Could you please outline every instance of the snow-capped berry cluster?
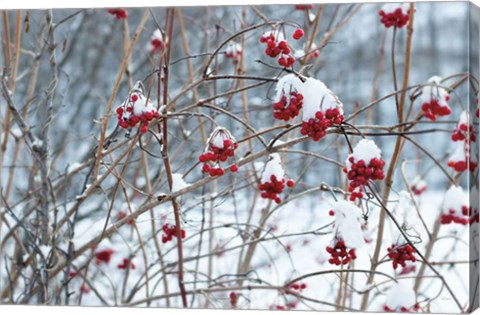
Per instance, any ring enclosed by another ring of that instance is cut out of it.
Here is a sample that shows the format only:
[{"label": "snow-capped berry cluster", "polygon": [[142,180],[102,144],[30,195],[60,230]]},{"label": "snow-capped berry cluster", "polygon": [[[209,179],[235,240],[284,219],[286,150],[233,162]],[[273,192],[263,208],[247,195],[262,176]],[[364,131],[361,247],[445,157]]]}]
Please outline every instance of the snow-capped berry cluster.
[{"label": "snow-capped berry cluster", "polygon": [[[275,58],[279,56],[277,63],[284,68],[292,67],[296,60],[292,53],[292,50],[289,45],[284,36],[284,34],[277,30],[266,32],[260,37],[260,43],[266,44],[267,47],[265,51],[266,55],[272,58]],[[304,32],[301,28],[297,28],[292,36],[294,40],[299,40],[304,36]]]},{"label": "snow-capped berry cluster", "polygon": [[418,305],[416,301],[415,293],[412,288],[406,286],[400,283],[396,283],[390,288],[388,296],[383,308],[384,312],[410,312],[418,310]]},{"label": "snow-capped berry cluster", "polygon": [[381,23],[387,28],[393,27],[402,28],[408,24],[409,20],[409,15],[408,4],[392,3],[386,3],[379,11],[379,15],[381,18]]},{"label": "snow-capped berry cluster", "polygon": [[467,225],[470,220],[469,214],[470,210],[468,197],[460,186],[453,186],[446,192],[442,211],[441,220],[441,224],[446,224],[455,223],[463,225]]},{"label": "snow-capped berry cluster", "polygon": [[334,237],[332,240],[330,245],[326,247],[326,251],[330,254],[329,263],[336,266],[347,264],[357,258],[356,250],[362,247],[365,243],[359,217],[361,213],[361,209],[346,201],[342,200],[335,203],[332,210],[331,210],[335,216]]},{"label": "snow-capped berry cluster", "polygon": [[[202,171],[209,174],[211,176],[222,176],[224,173],[224,169],[220,165],[220,163],[225,162],[230,158],[234,158],[235,151],[238,147],[237,141],[227,129],[222,127],[217,127],[211,134],[208,139],[206,145],[204,152],[199,157],[199,161],[203,164]],[[233,172],[238,171],[238,166],[234,164],[229,168]]]},{"label": "snow-capped berry cluster", "polygon": [[418,176],[414,178],[414,179],[411,186],[411,191],[412,189],[413,194],[418,196],[424,193],[428,188],[427,182]]},{"label": "snow-capped berry cluster", "polygon": [[276,154],[271,154],[266,164],[262,175],[261,182],[258,187],[262,192],[261,194],[261,198],[274,200],[278,205],[282,200],[279,195],[284,191],[286,185],[291,188],[295,185],[294,181],[290,179],[287,181],[285,178],[285,173],[281,163],[280,155]]},{"label": "snow-capped berry cluster", "polygon": [[476,169],[477,163],[474,157],[471,153],[471,143],[476,141],[476,135],[472,125],[469,121],[469,115],[465,110],[461,115],[459,121],[452,134],[452,141],[454,141],[454,148],[453,153],[450,157],[448,162],[448,166],[453,168],[455,171],[460,172],[466,171],[468,169],[472,172]]},{"label": "snow-capped berry cluster", "polygon": [[396,270],[400,264],[403,268],[407,267],[406,262],[410,261],[415,264],[416,258],[414,255],[415,251],[411,245],[407,243],[408,244],[394,244],[387,248],[388,253],[388,257],[392,260],[393,269]]},{"label": "snow-capped berry cluster", "polygon": [[113,15],[118,19],[124,19],[128,18],[128,14],[127,10],[120,8],[113,8],[111,9],[107,9],[107,12],[112,15]]},{"label": "snow-capped berry cluster", "polygon": [[238,43],[232,43],[228,45],[225,52],[225,56],[228,58],[232,59],[233,64],[237,64],[240,60],[240,59],[242,52],[242,46]]},{"label": "snow-capped berry cluster", "polygon": [[274,110],[273,115],[275,119],[287,121],[298,116],[303,105],[303,95],[298,93],[294,91],[290,91],[288,95],[282,95],[280,100],[272,105]]},{"label": "snow-capped berry cluster", "polygon": [[110,263],[114,250],[113,250],[109,248],[105,248],[105,249],[98,250],[95,254],[95,263],[97,266],[103,263],[108,265]]},{"label": "snow-capped berry cluster", "polygon": [[336,125],[340,125],[343,121],[344,117],[343,112],[343,105],[335,94],[324,85],[321,81],[310,78],[307,78],[302,86],[303,90],[304,100],[303,112],[302,117],[301,134],[309,136],[314,141],[318,141],[325,136],[329,127]]},{"label": "snow-capped berry cluster", "polygon": [[[177,229],[176,225],[172,225],[167,223],[162,226],[163,233],[162,238],[162,243],[166,243],[173,240],[174,237],[177,237]],[[181,237],[183,240],[186,236],[186,233],[184,229],[180,229]]]},{"label": "snow-capped berry cluster", "polygon": [[295,5],[294,6],[295,10],[303,11],[312,10],[314,9],[314,4],[297,4]]},{"label": "snow-capped berry cluster", "polygon": [[363,193],[365,186],[369,184],[370,181],[383,180],[385,176],[383,169],[385,165],[385,161],[381,157],[381,151],[372,140],[362,139],[356,146],[351,154],[347,157],[346,165],[343,170],[347,175],[349,181],[349,185],[348,189],[351,194],[349,200],[354,201],[358,198],[363,198]]},{"label": "snow-capped berry cluster", "polygon": [[469,121],[469,116],[468,114],[465,110],[461,115],[459,121],[453,131],[451,137],[452,141],[468,141],[475,142],[476,140],[476,136],[474,131],[473,126]]},{"label": "snow-capped berry cluster", "polygon": [[131,91],[124,102],[116,110],[119,127],[126,129],[134,127],[138,124],[140,124],[140,132],[143,134],[148,131],[149,124],[153,119],[158,119],[160,115],[149,98],[147,98],[144,94],[143,84],[139,81]]},{"label": "snow-capped berry cluster", "polygon": [[438,76],[434,76],[428,80],[427,85],[423,87],[421,96],[422,100],[421,108],[425,117],[435,121],[438,116],[446,116],[451,114],[451,110],[448,104],[450,97],[448,91],[440,86],[442,78]]},{"label": "snow-capped berry cluster", "polygon": [[159,29],[156,29],[153,33],[151,37],[149,42],[147,43],[146,48],[147,52],[151,53],[152,54],[159,52],[163,52],[167,46],[167,42],[164,38],[163,34],[162,33]]},{"label": "snow-capped berry cluster", "polygon": [[130,260],[132,259],[127,258],[123,258],[123,259],[122,263],[118,264],[117,267],[119,269],[125,270],[130,268],[130,269],[134,270],[136,269],[136,265]]}]

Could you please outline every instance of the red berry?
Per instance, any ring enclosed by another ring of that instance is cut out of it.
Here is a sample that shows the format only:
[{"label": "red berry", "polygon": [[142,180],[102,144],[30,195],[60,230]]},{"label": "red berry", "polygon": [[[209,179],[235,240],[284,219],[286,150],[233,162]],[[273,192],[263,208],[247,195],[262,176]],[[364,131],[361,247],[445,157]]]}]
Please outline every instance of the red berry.
[{"label": "red berry", "polygon": [[294,32],[292,37],[296,40],[298,40],[302,38],[304,34],[304,33],[303,29],[299,28],[294,31],[296,32]]}]

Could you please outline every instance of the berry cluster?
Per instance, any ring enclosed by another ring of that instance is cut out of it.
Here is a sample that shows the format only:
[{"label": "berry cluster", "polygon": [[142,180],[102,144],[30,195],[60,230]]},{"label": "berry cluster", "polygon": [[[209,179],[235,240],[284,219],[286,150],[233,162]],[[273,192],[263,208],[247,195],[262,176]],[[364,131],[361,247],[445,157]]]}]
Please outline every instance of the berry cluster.
[{"label": "berry cluster", "polygon": [[416,177],[413,182],[411,189],[414,195],[418,196],[422,194],[428,189],[427,182],[419,177]]},{"label": "berry cluster", "polygon": [[[199,161],[203,164],[202,171],[213,177],[216,176],[222,176],[224,173],[224,169],[220,165],[221,162],[226,162],[230,158],[234,158],[235,151],[238,147],[238,144],[236,140],[227,129],[218,126],[211,134],[207,142],[204,152],[199,157]],[[238,171],[238,165],[234,164],[230,167],[230,171],[234,172]]]},{"label": "berry cluster", "polygon": [[[437,116],[446,116],[450,114],[451,114],[451,110],[449,106],[444,104],[441,104],[437,99],[433,98],[428,102],[424,102],[421,107],[422,110],[425,117],[435,121]],[[450,96],[446,96],[446,101],[448,101]]]},{"label": "berry cluster", "polygon": [[[162,236],[162,243],[166,243],[173,240],[173,237],[177,237],[177,229],[176,225],[164,224],[162,227],[162,229],[164,233]],[[180,230],[181,234],[181,238],[183,239],[186,237],[186,233],[184,229],[182,229]]]},{"label": "berry cluster", "polygon": [[303,11],[312,10],[314,9],[314,4],[297,4],[295,5],[294,6],[295,10]]},{"label": "berry cluster", "polygon": [[355,260],[357,256],[354,248],[349,249],[347,248],[343,239],[336,239],[336,243],[333,247],[329,246],[326,247],[326,250],[331,256],[328,261],[330,264],[340,266],[338,265],[343,265],[347,264],[351,261]]},{"label": "berry cluster", "polygon": [[238,300],[240,294],[234,292],[230,292],[229,297],[231,307],[235,309],[237,308]]},{"label": "berry cluster", "polygon": [[467,225],[467,224],[471,223],[469,218],[470,208],[467,206],[462,206],[461,209],[461,215],[463,215],[463,217],[459,215],[455,209],[450,209],[449,208],[448,213],[442,213],[441,218],[441,224],[446,224],[455,223],[463,225]]},{"label": "berry cluster", "polygon": [[364,160],[360,160],[356,161],[354,156],[352,155],[347,159],[351,163],[350,168],[344,167],[343,171],[347,174],[347,177],[350,182],[349,183],[350,200],[354,201],[358,198],[363,198],[363,191],[365,186],[371,181],[379,180],[383,180],[385,176],[383,169],[385,165],[385,161],[379,158],[372,158],[368,164]]},{"label": "berry cluster", "polygon": [[95,252],[95,261],[96,265],[100,265],[102,263],[109,264],[111,259],[114,252],[112,249],[107,249],[109,248]]},{"label": "berry cluster", "polygon": [[[281,33],[277,32],[265,32],[260,38],[260,42],[266,44],[267,47],[265,51],[265,54],[270,57],[273,58],[280,56],[278,59],[278,64],[283,67],[286,68],[292,67],[296,60],[292,53],[291,49]],[[292,36],[294,40],[299,40],[303,37],[304,33],[303,29],[299,28],[295,30]]]},{"label": "berry cluster", "polygon": [[167,46],[167,43],[162,33],[159,29],[156,29],[153,33],[149,42],[146,48],[149,53],[153,54],[159,52],[163,52]]},{"label": "berry cluster", "polygon": [[137,269],[136,268],[136,265],[128,258],[124,258],[121,264],[118,264],[117,267],[119,269],[125,270],[129,268],[133,270]]},{"label": "berry cluster", "polygon": [[405,13],[401,7],[397,7],[393,12],[386,12],[383,9],[379,11],[379,14],[381,18],[381,23],[387,28],[389,28],[393,26],[398,28],[402,28],[408,24],[409,18],[409,10]]},{"label": "berry cluster", "polygon": [[306,135],[312,138],[313,141],[318,141],[325,136],[328,128],[334,125],[338,125],[342,123],[344,118],[343,111],[339,108],[328,108],[325,112],[319,111],[316,112],[315,117],[302,122],[301,130],[300,131],[302,135]]},{"label": "berry cluster", "polygon": [[[385,304],[383,308],[384,312],[395,313],[401,312],[402,313],[409,313],[413,311],[403,305],[398,310],[394,309],[392,309],[388,306],[386,305]],[[419,306],[415,306],[413,310],[414,311],[417,311],[419,308]]]},{"label": "berry cluster", "polygon": [[415,252],[413,248],[410,244],[406,244],[402,245],[393,245],[389,247],[388,246],[387,252],[388,250],[388,256],[392,261],[393,267],[395,271],[397,269],[399,265],[403,267],[403,268],[407,267],[406,263],[407,261],[411,261],[412,263],[416,262],[416,259],[414,255]]},{"label": "berry cluster", "polygon": [[107,12],[112,15],[113,15],[118,19],[124,19],[128,18],[128,15],[127,10],[119,8],[113,8],[111,9],[107,9]]},{"label": "berry cluster", "polygon": [[278,205],[282,201],[279,195],[282,193],[286,185],[291,188],[295,185],[294,181],[290,179],[287,181],[283,178],[277,179],[276,175],[271,175],[270,180],[262,183],[257,187],[262,191],[261,197],[265,199],[269,199],[274,200]]},{"label": "berry cluster", "polygon": [[452,133],[451,137],[452,141],[468,141],[475,142],[476,140],[476,136],[474,132],[473,126],[472,124],[468,124],[464,122],[460,122],[455,128]]},{"label": "berry cluster", "polygon": [[[121,211],[118,213],[117,220],[118,221],[119,221],[125,218],[126,216],[127,218],[127,213],[125,211]],[[134,219],[130,219],[127,224],[131,226],[134,224]]]},{"label": "berry cluster", "polygon": [[242,46],[238,43],[233,43],[229,45],[228,45],[225,52],[225,56],[228,58],[232,59],[233,64],[237,64],[239,61],[241,56],[242,50]]},{"label": "berry cluster", "polygon": [[291,91],[289,97],[282,95],[280,100],[272,105],[274,110],[273,115],[275,119],[287,121],[298,116],[303,105],[303,95],[294,91]]},{"label": "berry cluster", "polygon": [[138,124],[140,124],[140,132],[143,134],[148,131],[149,124],[153,119],[157,119],[161,116],[153,106],[152,102],[143,95],[143,87],[139,81],[122,105],[119,106],[116,110],[119,127],[126,129],[134,127]]},{"label": "berry cluster", "polygon": [[300,292],[308,287],[307,286],[305,283],[294,283],[289,286],[289,287],[291,290]]}]

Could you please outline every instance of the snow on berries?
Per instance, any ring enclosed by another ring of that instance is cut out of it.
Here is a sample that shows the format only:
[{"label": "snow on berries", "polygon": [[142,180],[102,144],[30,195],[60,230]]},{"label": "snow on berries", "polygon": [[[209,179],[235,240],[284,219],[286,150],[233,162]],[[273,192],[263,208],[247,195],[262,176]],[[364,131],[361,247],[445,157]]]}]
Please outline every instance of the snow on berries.
[{"label": "snow on berries", "polygon": [[416,302],[416,298],[415,293],[413,289],[403,284],[399,283],[395,283],[390,289],[385,303],[383,309],[386,312],[409,312],[417,310],[418,306]]},{"label": "snow on berries", "polygon": [[381,151],[377,146],[373,140],[363,139],[355,146],[352,154],[349,155],[346,161],[346,165],[343,170],[347,175],[349,181],[349,185],[348,189],[351,194],[349,200],[354,201],[358,198],[363,198],[364,187],[370,183],[370,181],[383,180],[385,176],[383,169],[385,165],[385,161],[381,157]]},{"label": "snow on berries", "polygon": [[[199,161],[203,164],[202,171],[213,177],[216,176],[222,176],[225,170],[221,167],[221,163],[227,162],[228,159],[233,158],[234,160],[235,151],[238,147],[237,141],[227,129],[222,127],[217,127],[210,135],[207,141],[204,152],[199,157]],[[230,167],[230,171],[234,172],[238,171],[238,166],[234,164]]]},{"label": "snow on berries", "polygon": [[468,113],[465,111],[463,111],[460,117],[459,121],[453,131],[451,137],[452,141],[465,141],[470,142],[468,141],[474,142],[476,141],[476,137],[475,132],[473,128],[473,126],[470,122]]},{"label": "snow on berries", "polygon": [[408,4],[404,3],[386,3],[379,11],[379,15],[381,19],[381,23],[387,28],[389,28],[393,26],[398,28],[402,28],[408,24],[409,18],[409,13]]},{"label": "snow on berries", "polygon": [[151,37],[149,42],[147,43],[146,48],[147,52],[151,53],[152,54],[159,52],[163,52],[165,50],[167,43],[162,33],[159,29],[156,29],[153,33]]},{"label": "snow on berries", "polygon": [[119,127],[126,129],[134,127],[138,124],[140,124],[140,133],[145,134],[148,130],[149,124],[153,119],[158,119],[160,115],[154,106],[151,100],[144,95],[144,90],[143,85],[140,80],[131,91],[125,100],[116,110]]},{"label": "snow on berries", "polygon": [[365,244],[363,233],[359,219],[362,210],[355,205],[344,200],[342,200],[335,203],[333,210],[335,216],[334,235],[330,245],[326,247],[326,250],[332,257],[328,260],[330,264],[339,266],[347,264],[357,258],[356,250],[364,246]]},{"label": "snow on berries", "polygon": [[465,111],[461,114],[459,122],[453,131],[451,138],[454,143],[453,153],[450,157],[448,162],[448,166],[452,168],[457,172],[462,172],[468,169],[472,172],[477,168],[477,162],[474,154],[471,154],[472,142],[476,142],[476,135],[473,126],[470,122],[468,113]]},{"label": "snow on berries", "polygon": [[387,248],[388,253],[388,257],[392,260],[392,265],[394,270],[397,270],[398,266],[402,266],[403,268],[407,268],[407,261],[414,263],[416,262],[416,257],[414,256],[415,252],[414,248],[410,244],[393,244]]},{"label": "snow on berries", "polygon": [[[279,65],[285,68],[291,68],[295,62],[297,60],[292,53],[292,50],[287,41],[283,33],[278,30],[272,30],[264,33],[260,38],[260,43],[266,44],[265,54],[271,58],[275,58],[279,57],[277,61]],[[294,34],[294,39],[300,35],[299,29],[297,29]],[[302,38],[300,36],[298,39]]]},{"label": "snow on berries", "polygon": [[469,214],[470,213],[469,200],[467,195],[460,186],[453,186],[446,192],[442,209],[441,220],[441,224],[449,224],[454,223],[462,225],[467,225],[470,219]]},{"label": "snow on berries", "polygon": [[332,126],[341,124],[344,118],[343,113],[343,105],[335,94],[327,88],[325,84],[319,80],[310,77],[304,78],[300,78],[294,74],[288,74],[279,80],[276,87],[277,94],[274,106],[274,116],[276,119],[287,120],[296,117],[302,108],[302,117],[301,134],[311,137],[314,141],[318,141],[325,136],[328,128]]},{"label": "snow on berries", "polygon": [[423,87],[421,97],[422,103],[421,108],[425,117],[431,120],[435,121],[437,118],[437,116],[446,116],[451,114],[451,110],[448,104],[449,99],[450,101],[450,96],[447,90],[440,86],[442,78],[438,76],[434,76],[428,80],[427,84]]},{"label": "snow on berries", "polygon": [[232,59],[233,64],[237,64],[240,60],[240,59],[242,52],[242,46],[238,43],[232,43],[228,45],[225,52],[225,56],[230,59]]},{"label": "snow on berries", "polygon": [[276,95],[275,99],[276,101],[273,105],[273,115],[275,119],[287,121],[294,118],[298,116],[303,105],[303,95],[298,91],[296,86],[300,85],[301,81],[293,74],[289,74],[281,78],[278,82],[276,86]]},{"label": "snow on berries", "polygon": [[128,14],[127,10],[120,8],[113,8],[111,9],[107,9],[107,12],[112,15],[113,15],[118,19],[124,19],[128,18]]},{"label": "snow on berries", "polygon": [[418,196],[424,193],[428,188],[427,182],[425,180],[418,176],[416,176],[413,181],[411,187],[411,189],[414,195]]},{"label": "snow on berries", "polygon": [[110,248],[104,248],[106,249],[101,249],[96,251],[95,256],[95,263],[97,266],[103,263],[108,265],[110,263],[114,250]]},{"label": "snow on berries", "polygon": [[265,165],[262,175],[261,182],[258,187],[262,192],[261,197],[265,199],[270,199],[274,201],[278,204],[281,203],[282,199],[281,200],[280,195],[284,190],[286,185],[291,188],[295,185],[295,182],[291,179],[287,181],[285,178],[285,173],[281,161],[280,156],[275,153],[270,155],[269,159]]},{"label": "snow on berries", "polygon": [[[168,242],[173,240],[174,236],[176,239],[177,235],[177,229],[176,225],[172,225],[167,223],[162,226],[163,233],[162,238],[162,243],[168,243]],[[181,238],[183,239],[186,237],[186,233],[184,229],[180,229]]]}]

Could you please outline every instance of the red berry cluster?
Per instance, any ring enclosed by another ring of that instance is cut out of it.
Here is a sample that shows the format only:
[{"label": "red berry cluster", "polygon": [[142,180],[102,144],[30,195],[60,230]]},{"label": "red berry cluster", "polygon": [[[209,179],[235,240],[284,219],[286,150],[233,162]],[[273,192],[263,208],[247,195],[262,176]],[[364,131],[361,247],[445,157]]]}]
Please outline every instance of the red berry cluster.
[{"label": "red berry cluster", "polygon": [[230,44],[226,49],[225,56],[228,58],[232,59],[233,64],[237,64],[240,60],[241,55],[242,51],[242,47],[240,44],[236,43],[232,44]]},{"label": "red berry cluster", "polygon": [[[434,121],[436,120],[437,116],[446,116],[450,114],[451,114],[451,109],[447,105],[443,105],[435,98],[431,98],[430,102],[426,102],[422,104],[421,108],[425,117],[430,119]],[[448,95],[445,97],[447,102],[449,100],[449,96]]]},{"label": "red berry cluster", "polygon": [[358,198],[363,198],[363,192],[364,188],[370,181],[379,180],[383,180],[385,176],[383,169],[385,165],[385,161],[381,159],[377,158],[372,158],[367,166],[364,160],[355,161],[355,156],[350,156],[348,160],[352,163],[349,171],[345,166],[343,170],[347,175],[348,180],[350,180],[349,184],[350,200],[354,201]]},{"label": "red berry cluster", "polygon": [[[127,218],[127,213],[124,211],[120,211],[117,218],[117,221],[119,221],[125,218],[126,216]],[[134,219],[130,219],[127,224],[132,226],[134,223]]]},{"label": "red berry cluster", "polygon": [[400,272],[399,271],[398,275],[406,275],[412,273],[414,273],[416,270],[416,266],[414,265],[408,265],[404,267],[403,266]]},{"label": "red berry cluster", "polygon": [[397,269],[399,265],[405,268],[407,266],[406,263],[407,261],[411,261],[412,263],[416,262],[416,258],[414,255],[415,251],[411,245],[409,244],[406,244],[402,245],[393,245],[389,247],[388,246],[387,252],[388,250],[388,257],[392,260],[392,264],[395,271]]},{"label": "red berry cluster", "polygon": [[[404,306],[400,307],[399,310],[396,310],[392,309],[386,305],[385,304],[383,308],[384,312],[390,312],[395,313],[399,312],[404,313],[410,313],[411,311],[410,309]],[[418,311],[419,307],[417,304],[415,307],[414,305],[413,311]]]},{"label": "red berry cluster", "polygon": [[469,211],[472,213],[470,217],[470,220],[469,221],[471,225],[476,223],[478,224],[480,220],[479,212],[478,209],[473,210],[475,211]]},{"label": "red berry cluster", "polygon": [[238,297],[239,299],[240,294],[234,292],[230,292],[229,296],[230,304],[232,307],[232,308],[236,309],[237,307],[238,301]]},{"label": "red berry cluster", "polygon": [[[280,33],[270,32],[263,34],[260,38],[260,42],[266,44],[267,47],[265,51],[265,54],[270,57],[273,58],[280,56],[278,60],[278,64],[283,67],[286,68],[292,67],[296,60],[296,59],[291,53],[291,49],[288,44],[286,40],[284,40]],[[304,36],[304,31],[299,27],[292,35],[293,39],[299,40]]]},{"label": "red berry cluster", "polygon": [[298,5],[294,5],[295,10],[303,11],[312,10],[314,9],[314,4],[296,4]]},{"label": "red berry cluster", "polygon": [[[211,177],[224,175],[224,169],[220,165],[220,163],[225,162],[230,158],[234,158],[235,151],[238,147],[238,144],[236,140],[227,129],[219,127],[213,131],[208,140],[205,150],[199,157],[199,161],[203,164],[202,171],[209,174]],[[238,172],[238,165],[234,164],[230,167],[230,171],[234,172]]]},{"label": "red berry cluster", "polygon": [[105,249],[95,253],[95,261],[96,265],[100,265],[102,263],[109,264],[109,263],[114,252],[112,249]]},{"label": "red berry cluster", "polygon": [[117,265],[117,268],[120,269],[125,270],[129,268],[132,268],[130,269],[134,270],[136,269],[136,265],[134,263],[133,264],[129,258],[124,258],[122,263]]},{"label": "red berry cluster", "polygon": [[461,160],[457,161],[451,160],[449,161],[448,161],[447,165],[452,168],[457,172],[463,172],[467,170],[467,168],[470,172],[474,172],[477,166],[477,163],[473,161]]},{"label": "red berry cluster", "polygon": [[[162,228],[162,229],[164,233],[162,236],[162,243],[166,243],[173,240],[174,239],[172,238],[177,236],[177,229],[176,225],[164,224]],[[182,229],[180,230],[181,234],[181,238],[183,239],[186,237],[186,233],[184,229]]]},{"label": "red berry cluster", "polygon": [[474,132],[473,125],[471,124],[467,125],[466,123],[459,123],[454,129],[451,137],[452,141],[468,141],[475,142],[476,140],[476,136]]},{"label": "red berry cluster", "polygon": [[[129,97],[127,101],[122,106],[118,107],[116,111],[117,115],[118,123],[122,128],[127,129],[135,126],[140,122],[140,132],[143,134],[148,131],[149,123],[154,119],[158,119],[161,115],[152,107],[147,111],[143,112],[139,115],[135,115],[135,104],[137,101],[144,102],[144,96],[134,91]],[[146,104],[142,104],[138,106],[143,106]]]},{"label": "red berry cluster", "polygon": [[412,185],[411,189],[414,195],[418,196],[422,194],[428,189],[427,185],[419,186],[417,185],[419,184],[415,184],[413,185]]},{"label": "red berry cluster", "polygon": [[449,213],[442,213],[441,218],[441,224],[446,224],[455,223],[463,225],[467,225],[467,224],[471,223],[469,218],[470,208],[466,206],[462,206],[461,211],[462,209],[462,216],[456,214],[457,211],[454,209],[449,209]]},{"label": "red berry cluster", "polygon": [[290,178],[287,182],[285,178],[277,179],[276,175],[271,175],[270,182],[265,182],[261,183],[258,187],[262,192],[261,197],[265,199],[269,199],[274,200],[278,205],[282,201],[279,195],[282,193],[285,187],[285,182],[288,187],[292,188],[296,183]]},{"label": "red berry cluster", "polygon": [[395,9],[395,11],[388,13],[383,10],[378,11],[381,18],[381,23],[387,28],[389,28],[393,26],[400,28],[401,28],[407,25],[409,20],[409,12],[408,10],[405,14],[402,9],[402,8],[398,7],[400,8]]},{"label": "red berry cluster", "polygon": [[331,256],[328,261],[330,264],[340,266],[338,265],[343,265],[347,264],[351,261],[355,260],[357,256],[354,248],[349,249],[347,248],[344,241],[341,239],[337,239],[337,240],[334,247],[328,246],[327,245],[326,250]]},{"label": "red berry cluster", "polygon": [[339,108],[329,108],[324,113],[321,111],[316,111],[315,118],[311,118],[307,121],[303,121],[300,131],[302,135],[306,135],[312,138],[313,141],[318,141],[325,136],[328,128],[334,125],[340,125],[343,121],[344,117]]},{"label": "red berry cluster", "polygon": [[286,95],[282,95],[281,100],[273,104],[273,108],[274,110],[273,115],[275,119],[287,121],[298,116],[303,105],[303,95],[294,91],[291,91],[288,100]]},{"label": "red berry cluster", "polygon": [[126,19],[128,16],[127,10],[119,8],[114,8],[116,9],[107,9],[107,12],[112,15],[113,15],[118,19]]},{"label": "red berry cluster", "polygon": [[289,286],[289,287],[291,290],[300,292],[307,288],[307,285],[304,283],[294,283]]}]

